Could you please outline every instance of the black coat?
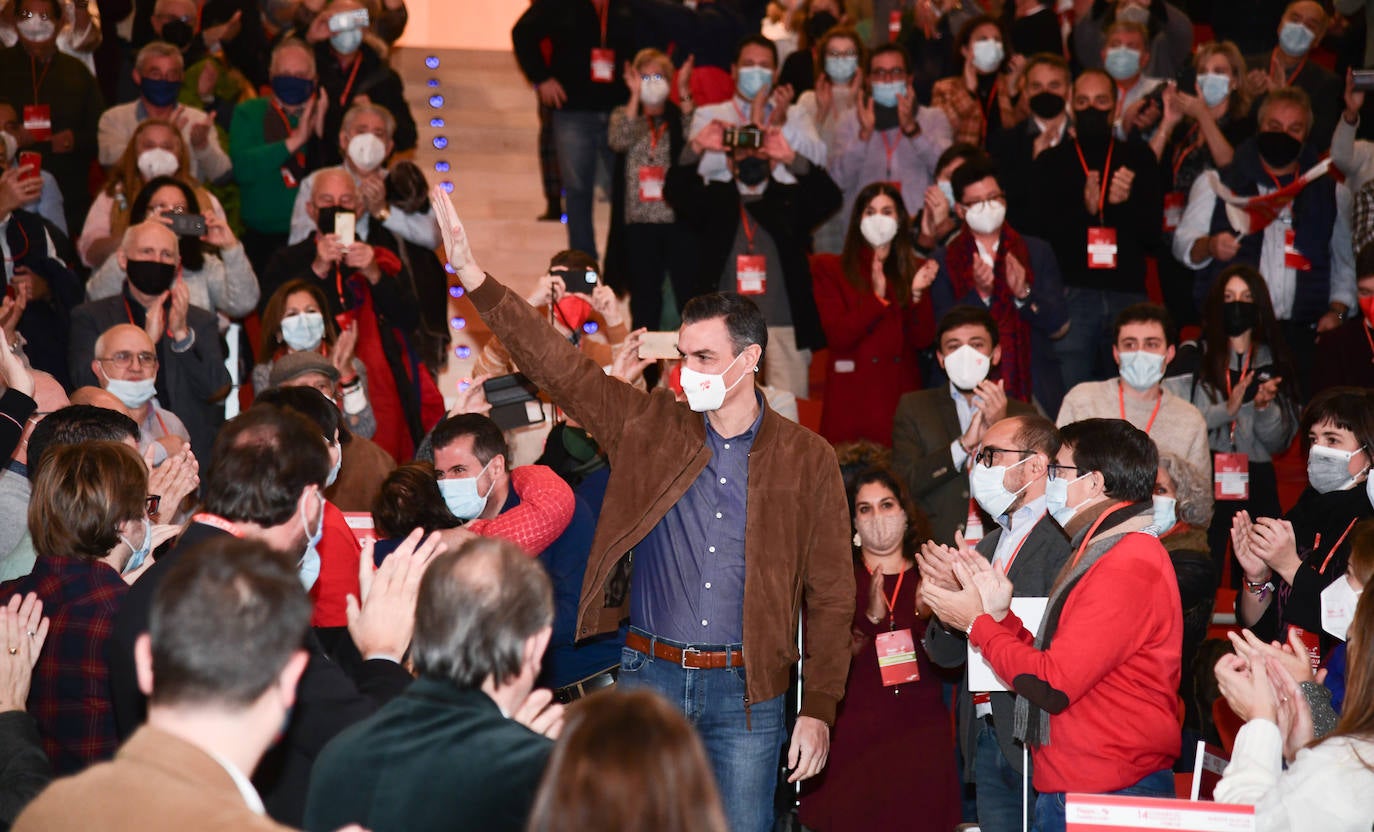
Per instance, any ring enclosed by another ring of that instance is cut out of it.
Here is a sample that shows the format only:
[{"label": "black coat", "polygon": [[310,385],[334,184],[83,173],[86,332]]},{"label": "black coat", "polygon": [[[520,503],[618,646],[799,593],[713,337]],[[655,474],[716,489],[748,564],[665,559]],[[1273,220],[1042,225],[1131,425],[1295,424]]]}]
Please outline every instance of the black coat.
[{"label": "black coat", "polygon": [[[840,208],[843,194],[823,168],[805,163],[796,184],[784,184],[772,179],[760,198],[746,206],[751,219],[772,237],[781,258],[797,349],[820,349],[826,345],[812,290],[812,280],[807,254],[813,229]],[[716,291],[739,230],[741,197],[735,182],[705,182],[697,172],[697,160],[689,155],[668,171],[664,195],[675,211],[677,219],[697,232],[700,243],[698,294]]]},{"label": "black coat", "polygon": [[[158,340],[156,347],[159,363],[157,375],[157,395],[160,405],[181,419],[190,436],[192,449],[203,468],[208,468],[215,436],[224,420],[223,401],[231,386],[215,314],[191,305],[187,311],[187,324],[194,334],[194,344],[183,353],[173,352],[168,336]],[[133,324],[142,327],[145,321],[142,306],[122,294],[82,304],[72,311],[68,360],[73,386],[100,386],[91,365],[96,341],[100,334],[116,325],[130,323],[130,312],[134,317]]]},{"label": "black coat", "polygon": [[[385,108],[397,121],[393,137],[395,152],[404,152],[416,148],[418,131],[404,94],[404,86],[398,74],[365,41],[359,48],[362,62],[350,87],[349,82],[353,66],[350,60],[346,68],[341,66],[327,39],[314,47],[320,87],[328,93],[329,106],[326,112],[323,135],[327,137],[337,137],[341,130],[343,117],[352,102],[362,95],[366,95],[372,103]],[[332,140],[319,142],[322,166],[339,165],[342,160],[337,142]]]}]

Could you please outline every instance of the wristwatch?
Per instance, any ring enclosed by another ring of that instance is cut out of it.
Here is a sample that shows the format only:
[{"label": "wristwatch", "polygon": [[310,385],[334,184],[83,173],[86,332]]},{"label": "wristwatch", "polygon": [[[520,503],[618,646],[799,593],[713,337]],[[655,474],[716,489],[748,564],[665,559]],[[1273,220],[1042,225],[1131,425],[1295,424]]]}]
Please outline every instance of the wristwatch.
[{"label": "wristwatch", "polygon": [[379,222],[384,223],[388,220],[391,212],[390,211],[389,206],[384,206],[375,215]]}]

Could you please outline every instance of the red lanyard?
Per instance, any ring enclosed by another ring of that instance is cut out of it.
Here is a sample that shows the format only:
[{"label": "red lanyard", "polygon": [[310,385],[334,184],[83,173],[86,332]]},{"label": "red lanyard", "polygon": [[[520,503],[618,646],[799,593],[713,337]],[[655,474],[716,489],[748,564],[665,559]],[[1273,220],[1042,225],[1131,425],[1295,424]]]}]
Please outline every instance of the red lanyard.
[{"label": "red lanyard", "polygon": [[890,599],[889,599],[884,591],[883,595],[884,599],[887,604],[889,612],[889,629],[895,629],[895,607],[905,575],[907,570],[904,569],[899,575],[894,591]]},{"label": "red lanyard", "polygon": [[1070,566],[1071,570],[1076,567],[1095,533],[1107,517],[1119,509],[1126,506],[1131,505],[1131,501],[1119,501],[1111,506],[1099,516],[1089,529],[1077,551]]},{"label": "red lanyard", "polygon": [[39,105],[39,91],[45,80],[48,73],[51,69],[54,62],[55,56],[50,57],[40,76],[38,73],[36,59],[30,54],[31,74],[33,82],[34,105]]},{"label": "red lanyard", "polygon": [[1008,574],[1011,567],[1018,556],[1020,551],[1024,546],[1030,535],[1029,530],[1017,545],[1010,558],[1006,561],[1002,567],[1003,574]]},{"label": "red lanyard", "polygon": [[[1254,352],[1253,347],[1246,355],[1243,361],[1240,376],[1242,379],[1248,371]],[[1233,384],[1231,380],[1229,366],[1225,375],[1227,397],[1228,403],[1233,389]],[[1230,424],[1230,438],[1233,451],[1235,448],[1234,435],[1237,422],[1233,419]]]},{"label": "red lanyard", "polygon": [[[1319,574],[1324,574],[1326,568],[1334,554],[1347,537],[1354,525],[1359,521],[1358,517],[1351,520],[1345,530],[1328,552],[1319,570]],[[1319,533],[1314,541],[1314,549],[1319,544],[1321,538]]]},{"label": "red lanyard", "polygon": [[[1111,160],[1114,149],[1114,135],[1110,142],[1101,176],[1101,193],[1099,201],[1099,208],[1097,215],[1100,219],[1103,215],[1110,177],[1110,170]],[[1076,151],[1086,177],[1090,172],[1080,145],[1076,138],[1074,142]]]},{"label": "red lanyard", "polygon": [[593,4],[598,14],[600,27],[600,44],[602,48],[606,47],[609,3],[609,0],[593,0]]},{"label": "red lanyard", "polygon": [[651,154],[655,151],[658,143],[668,126],[666,120],[660,125],[656,126],[653,116],[647,116],[647,120],[650,128],[650,150]]},{"label": "red lanyard", "polygon": [[237,538],[244,538],[244,532],[235,524],[223,518],[213,514],[203,512],[192,515],[191,521],[211,526],[232,535]]},{"label": "red lanyard", "polygon": [[360,51],[355,58],[353,66],[339,101],[340,107],[346,109],[348,105],[349,96],[359,71],[363,57]]},{"label": "red lanyard", "polygon": [[1374,362],[1374,336],[1371,336],[1370,329],[1370,325],[1366,322],[1362,322],[1361,328],[1364,333],[1371,350],[1371,362]]},{"label": "red lanyard", "polygon": [[754,248],[755,230],[750,224],[744,204],[741,201],[740,212],[742,227],[746,237],[749,254],[754,254]]},{"label": "red lanyard", "polygon": [[[1280,175],[1271,170],[1268,165],[1261,162],[1261,165],[1266,174],[1274,184],[1276,190],[1281,190],[1284,186],[1279,180]],[[1292,174],[1282,174],[1284,175],[1296,177],[1296,173]]]},{"label": "red lanyard", "polygon": [[[131,307],[128,303],[127,298],[123,298],[124,305],[126,310],[126,314],[131,325],[138,326],[133,316]],[[170,327],[170,321],[168,321],[168,326],[164,333],[170,340],[172,337]]]},{"label": "red lanyard", "polygon": [[[281,120],[286,129],[288,137],[294,128],[288,116],[274,98],[271,103],[274,110]],[[304,146],[293,155],[299,165],[304,166],[305,162]]]},{"label": "red lanyard", "polygon": [[[1148,435],[1159,412],[1162,402],[1163,397],[1162,392],[1158,399],[1144,430]],[[1126,415],[1124,404],[1124,389],[1119,379],[1118,381],[1118,390],[1120,410],[1120,418],[1124,421],[1128,421]]]},{"label": "red lanyard", "polygon": [[151,406],[152,412],[155,417],[164,436],[169,436],[171,435],[155,404]]},{"label": "red lanyard", "polygon": [[17,221],[13,224],[19,231],[23,239],[23,248],[19,253],[7,258],[11,262],[16,262],[27,256],[30,248],[30,241],[23,225]]},{"label": "red lanyard", "polygon": [[1180,147],[1176,150],[1172,167],[1172,177],[1170,181],[1171,186],[1176,186],[1179,172],[1183,164],[1191,154],[1203,145],[1198,125],[1194,123]]},{"label": "red lanyard", "polygon": [[981,129],[981,136],[985,144],[990,125],[990,118],[992,110],[998,96],[998,84],[995,82],[987,99],[982,108],[984,117]]},{"label": "red lanyard", "polygon": [[[1284,73],[1285,82],[1285,86],[1292,86],[1296,78],[1304,68],[1309,56],[1305,55],[1291,75]],[[1270,67],[1271,75],[1278,66],[1277,55],[1277,49],[1271,53]]]},{"label": "red lanyard", "polygon": [[895,138],[889,145],[887,131],[879,133],[885,149],[886,157],[886,170],[885,181],[892,181],[892,161],[895,150],[900,142],[900,139]]}]

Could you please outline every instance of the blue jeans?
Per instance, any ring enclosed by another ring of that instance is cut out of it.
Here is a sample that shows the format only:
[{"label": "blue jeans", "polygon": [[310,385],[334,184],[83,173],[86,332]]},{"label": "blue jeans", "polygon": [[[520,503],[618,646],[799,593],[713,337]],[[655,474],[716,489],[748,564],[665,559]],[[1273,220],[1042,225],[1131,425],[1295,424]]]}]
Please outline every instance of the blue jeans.
[{"label": "blue jeans", "polygon": [[[974,772],[977,803],[977,819],[981,832],[1020,832],[1023,828],[1023,812],[1022,777],[1008,760],[999,745],[996,732],[985,720],[979,719],[975,748]],[[1028,813],[1036,807],[1037,795],[1031,787],[1028,804]]]},{"label": "blue jeans", "polygon": [[608,129],[609,113],[583,110],[556,110],[553,115],[554,140],[557,150],[559,168],[564,190],[569,246],[597,258],[596,237],[593,222],[593,204],[599,158],[609,173],[615,160],[608,144]]},{"label": "blue jeans", "polygon": [[781,746],[786,734],[783,696],[750,706],[746,724],[745,706],[746,680],[744,668],[688,669],[627,647],[622,650],[619,686],[623,688],[647,688],[657,691],[682,711],[697,730],[715,774],[726,817],[732,832],[771,832],[774,822],[774,794],[777,784]]},{"label": "blue jeans", "polygon": [[1053,345],[1059,358],[1065,391],[1084,381],[1108,379],[1119,374],[1111,353],[1115,341],[1114,328],[1116,318],[1121,311],[1135,303],[1148,301],[1146,293],[1138,293],[1076,287],[1068,287],[1066,291],[1066,306],[1071,325],[1067,334]]},{"label": "blue jeans", "polygon": [[[1064,832],[1066,825],[1066,812],[1065,793],[1041,793],[1035,804],[1035,815],[1033,832]],[[1172,798],[1176,796],[1175,784],[1173,772],[1166,769],[1146,776],[1133,786],[1105,794],[1129,796]]]}]

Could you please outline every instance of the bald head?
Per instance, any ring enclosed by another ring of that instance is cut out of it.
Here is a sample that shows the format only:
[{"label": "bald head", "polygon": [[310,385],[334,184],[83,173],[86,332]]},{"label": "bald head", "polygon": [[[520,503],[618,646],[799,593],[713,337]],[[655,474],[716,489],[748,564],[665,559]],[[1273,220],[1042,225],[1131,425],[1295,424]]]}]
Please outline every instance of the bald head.
[{"label": "bald head", "polygon": [[360,201],[356,184],[351,174],[342,167],[330,167],[318,171],[314,174],[310,204],[306,207],[312,220],[317,220],[321,209],[335,207],[344,210],[357,211]]},{"label": "bald head", "polygon": [[127,260],[147,260],[174,264],[179,262],[178,236],[165,224],[156,220],[147,220],[126,229],[120,251],[122,264],[127,265]]},{"label": "bald head", "polygon": [[84,386],[74,391],[69,399],[71,404],[91,406],[126,414],[127,416],[127,411],[117,397],[102,388],[93,386]]},{"label": "bald head", "polygon": [[98,380],[117,379],[133,381],[156,377],[158,361],[154,343],[143,329],[131,324],[119,324],[107,330],[98,337],[95,345],[92,368]]}]

